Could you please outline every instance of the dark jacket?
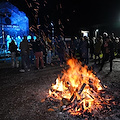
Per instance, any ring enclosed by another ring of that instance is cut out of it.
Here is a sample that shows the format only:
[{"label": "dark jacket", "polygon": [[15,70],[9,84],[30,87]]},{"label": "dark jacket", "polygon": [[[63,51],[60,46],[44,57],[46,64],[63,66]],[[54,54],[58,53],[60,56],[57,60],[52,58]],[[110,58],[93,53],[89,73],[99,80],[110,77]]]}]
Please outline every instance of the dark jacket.
[{"label": "dark jacket", "polygon": [[35,45],[35,52],[39,52],[43,51],[43,45],[40,40],[36,40]]},{"label": "dark jacket", "polygon": [[58,40],[57,48],[57,52],[60,53],[64,53],[65,51],[65,45],[63,41],[61,39],[59,42]]},{"label": "dark jacket", "polygon": [[25,39],[23,39],[23,40],[20,44],[21,53],[22,51],[24,53],[25,52],[29,53],[29,45],[27,40]]},{"label": "dark jacket", "polygon": [[109,56],[111,57],[109,57],[112,61],[114,58],[114,46],[113,41],[109,41],[109,45],[108,43],[109,49]]},{"label": "dark jacket", "polygon": [[29,44],[29,49],[32,50],[35,54],[35,41],[31,40]]},{"label": "dark jacket", "polygon": [[10,52],[17,52],[17,46],[13,40],[9,45],[9,48]]}]

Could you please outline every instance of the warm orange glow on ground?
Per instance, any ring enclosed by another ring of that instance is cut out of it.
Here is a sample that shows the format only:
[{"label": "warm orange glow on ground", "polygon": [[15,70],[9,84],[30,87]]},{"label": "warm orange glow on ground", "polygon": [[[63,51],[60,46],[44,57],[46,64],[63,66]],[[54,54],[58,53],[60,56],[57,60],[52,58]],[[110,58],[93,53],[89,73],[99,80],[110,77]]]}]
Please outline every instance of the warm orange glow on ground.
[{"label": "warm orange glow on ground", "polygon": [[88,70],[88,67],[86,66],[82,66],[82,63],[77,61],[76,59],[71,59],[69,60],[68,60],[67,64],[70,66],[68,70],[63,72],[65,73],[63,75],[61,78],[59,76],[56,80],[56,84],[53,84],[51,89],[49,91],[49,96],[47,97],[53,97],[51,98],[57,99],[62,101],[64,99],[68,102],[63,109],[64,110],[66,110],[73,115],[80,115],[85,112],[91,112],[95,110],[102,109],[102,103],[105,102],[106,104],[106,101],[99,95],[101,90],[102,90],[102,85],[100,84],[100,80],[93,74],[92,70]]}]

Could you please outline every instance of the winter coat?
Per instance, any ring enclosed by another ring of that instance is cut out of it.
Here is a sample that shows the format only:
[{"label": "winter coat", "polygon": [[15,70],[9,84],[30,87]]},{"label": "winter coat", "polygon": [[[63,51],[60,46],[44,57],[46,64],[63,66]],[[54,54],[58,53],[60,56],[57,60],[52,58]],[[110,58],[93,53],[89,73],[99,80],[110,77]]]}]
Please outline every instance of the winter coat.
[{"label": "winter coat", "polygon": [[43,51],[43,43],[42,45],[41,41],[37,40],[35,43],[35,52],[39,52]]},{"label": "winter coat", "polygon": [[20,44],[20,45],[21,52],[25,53],[23,52],[28,53],[29,51],[29,45],[27,40],[25,39],[23,39],[23,40]]},{"label": "winter coat", "polygon": [[17,52],[17,46],[13,41],[9,44],[9,48],[10,52]]},{"label": "winter coat", "polygon": [[94,48],[94,53],[95,55],[99,55],[101,51],[102,42],[99,40],[95,43]]}]

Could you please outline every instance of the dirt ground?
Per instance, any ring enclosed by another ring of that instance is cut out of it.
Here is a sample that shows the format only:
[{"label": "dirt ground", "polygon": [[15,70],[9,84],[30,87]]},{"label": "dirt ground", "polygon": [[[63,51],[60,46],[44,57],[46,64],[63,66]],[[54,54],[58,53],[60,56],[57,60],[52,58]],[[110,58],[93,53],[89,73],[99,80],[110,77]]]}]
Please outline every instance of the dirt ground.
[{"label": "dirt ground", "polygon": [[[57,65],[53,66],[47,66],[46,68],[38,70],[35,70],[33,66],[30,72],[21,73],[19,72],[19,68],[11,68],[9,62],[1,62],[0,65],[0,116],[0,120],[84,120],[84,118],[76,117],[68,115],[70,114],[60,112],[59,110],[51,111],[48,110],[51,106],[49,102],[40,102],[48,95],[48,91],[51,86],[52,83],[55,83],[55,81],[59,74],[61,74],[61,71],[67,68],[62,68]],[[109,73],[109,63],[106,63],[102,71],[98,73],[98,70],[99,66],[93,64],[95,63],[91,62],[89,66],[93,66],[94,71],[96,72],[96,76],[100,79],[102,84],[104,84],[108,86],[109,91],[111,91],[116,98],[116,99],[120,100],[120,59],[119,58],[115,59],[114,58],[113,67],[113,71]],[[120,112],[118,109],[103,116],[100,117],[102,118],[96,118],[94,119],[107,120],[120,120]],[[120,103],[118,106],[120,107]]]}]

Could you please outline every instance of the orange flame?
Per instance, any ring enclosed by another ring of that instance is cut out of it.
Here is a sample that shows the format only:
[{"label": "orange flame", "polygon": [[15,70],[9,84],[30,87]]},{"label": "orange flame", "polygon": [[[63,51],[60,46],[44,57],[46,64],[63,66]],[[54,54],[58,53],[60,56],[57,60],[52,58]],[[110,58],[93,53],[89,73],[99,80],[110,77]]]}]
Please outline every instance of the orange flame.
[{"label": "orange flame", "polygon": [[[69,60],[68,60],[67,64],[70,66],[68,70],[63,72],[65,73],[63,75],[61,78],[59,76],[56,80],[56,84],[53,84],[51,90],[49,90],[49,96],[47,97],[52,97],[59,100],[62,100],[63,98],[71,102],[70,109],[67,111],[73,115],[79,115],[87,110],[88,112],[92,112],[93,109],[100,109],[102,108],[101,103],[102,99],[99,95],[99,91],[102,90],[102,84],[101,86],[100,81],[92,72],[92,70],[88,70],[88,68],[86,65],[83,67],[81,62],[79,62],[75,59],[71,59]],[[64,108],[65,111],[68,108]],[[72,107],[73,106],[75,107]]]}]

